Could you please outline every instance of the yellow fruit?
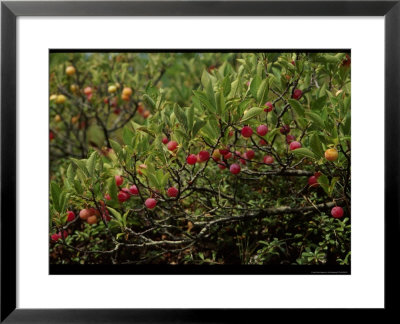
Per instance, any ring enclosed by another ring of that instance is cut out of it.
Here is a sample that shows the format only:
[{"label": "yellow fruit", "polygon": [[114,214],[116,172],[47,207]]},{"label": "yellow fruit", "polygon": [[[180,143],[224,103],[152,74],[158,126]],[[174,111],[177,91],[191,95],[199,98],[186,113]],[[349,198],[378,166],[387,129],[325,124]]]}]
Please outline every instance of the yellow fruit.
[{"label": "yellow fruit", "polygon": [[125,101],[129,101],[130,100],[130,96],[129,96],[122,94],[121,99]]},{"label": "yellow fruit", "polygon": [[56,100],[57,96],[56,94],[52,94],[50,97],[50,101],[52,101]]},{"label": "yellow fruit", "polygon": [[61,116],[57,114],[54,118],[55,123],[56,122],[60,122],[61,120]]},{"label": "yellow fruit", "polygon": [[215,149],[212,155],[213,158],[217,160],[219,160],[221,156],[220,151],[219,153],[219,149]]},{"label": "yellow fruit", "polygon": [[73,93],[76,93],[79,89],[77,85],[76,84],[72,84],[70,87],[70,91]]},{"label": "yellow fruit", "polygon": [[78,123],[77,122],[79,118],[80,117],[74,116],[71,118],[71,123],[76,124],[74,123]]},{"label": "yellow fruit", "polygon": [[70,76],[74,75],[76,71],[75,67],[72,66],[68,66],[66,69],[66,73],[69,77]]},{"label": "yellow fruit", "polygon": [[98,220],[97,221],[97,216],[95,215],[91,216],[90,215],[87,219],[87,223],[91,225],[94,224],[96,224]]},{"label": "yellow fruit", "polygon": [[128,87],[125,87],[122,92],[122,95],[125,96],[130,97],[132,94],[132,89]]},{"label": "yellow fruit", "polygon": [[65,96],[61,94],[62,95],[59,95],[56,97],[55,102],[58,104],[62,104],[66,101],[66,97]]},{"label": "yellow fruit", "polygon": [[336,161],[338,158],[338,151],[336,149],[332,148],[325,151],[325,158],[329,161]]},{"label": "yellow fruit", "polygon": [[112,85],[108,87],[108,92],[111,93],[115,93],[117,91],[117,87],[114,85]]}]

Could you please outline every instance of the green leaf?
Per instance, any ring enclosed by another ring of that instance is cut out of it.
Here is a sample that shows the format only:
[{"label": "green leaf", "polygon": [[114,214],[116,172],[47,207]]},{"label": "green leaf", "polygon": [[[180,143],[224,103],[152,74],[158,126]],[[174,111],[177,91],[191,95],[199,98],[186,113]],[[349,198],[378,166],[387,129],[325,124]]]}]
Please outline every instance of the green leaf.
[{"label": "green leaf", "polygon": [[191,131],[193,130],[194,114],[194,105],[191,105],[187,111],[187,116],[188,130]]},{"label": "green leaf", "polygon": [[115,216],[117,220],[121,222],[122,221],[122,217],[120,213],[116,210],[115,209],[108,206],[107,205],[107,209],[111,212],[113,216]]},{"label": "green leaf", "polygon": [[133,141],[134,134],[128,127],[124,127],[123,130],[123,141],[125,145],[132,146],[132,139]]},{"label": "green leaf", "polygon": [[314,153],[319,157],[324,157],[324,153],[319,137],[315,132],[311,137],[310,140],[310,146],[313,152]]},{"label": "green leaf", "polygon": [[261,83],[259,88],[257,92],[257,101],[259,104],[260,105],[265,101],[268,93],[267,79],[264,79]]},{"label": "green leaf", "polygon": [[77,167],[79,169],[88,177],[89,177],[89,174],[87,169],[86,166],[85,160],[78,160],[74,158],[71,158],[71,160]]},{"label": "green leaf", "polygon": [[217,112],[216,111],[216,108],[212,105],[207,97],[203,92],[199,91],[193,90],[193,92],[195,96],[200,102],[205,109],[213,113]]},{"label": "green leaf", "polygon": [[121,145],[117,142],[111,139],[109,140],[112,148],[117,155],[119,157],[121,154],[122,150]]},{"label": "green leaf", "polygon": [[292,151],[293,154],[298,155],[305,156],[314,159],[316,159],[316,157],[314,153],[308,149],[306,148],[299,148]]},{"label": "green leaf", "polygon": [[329,179],[323,174],[321,174],[318,178],[317,180],[318,182],[324,190],[328,196],[330,196],[329,187]]},{"label": "green leaf", "polygon": [[188,122],[185,114],[181,107],[177,104],[175,104],[174,107],[174,113],[177,118],[179,122],[184,128],[187,132],[188,130]]},{"label": "green leaf", "polygon": [[67,179],[70,184],[73,184],[75,175],[75,170],[72,163],[70,163],[67,169]]},{"label": "green leaf", "polygon": [[318,114],[311,112],[307,111],[306,114],[308,118],[312,120],[313,124],[317,126],[322,129],[324,129],[324,123],[322,119]]},{"label": "green leaf", "polygon": [[250,86],[250,92],[255,99],[257,100],[257,93],[262,81],[262,80],[258,75],[251,81]]},{"label": "green leaf", "polygon": [[229,76],[226,76],[223,80],[222,84],[223,92],[223,93],[226,98],[229,94],[231,90],[231,84]]},{"label": "green leaf", "polygon": [[50,185],[50,191],[53,204],[56,211],[60,212],[60,203],[59,205],[61,190],[58,184],[52,181]]},{"label": "green leaf", "polygon": [[263,108],[255,107],[253,107],[246,112],[241,120],[242,123],[253,118],[257,116],[263,112]]},{"label": "green leaf", "polygon": [[206,123],[205,121],[201,120],[197,120],[193,127],[193,135],[191,136],[195,137],[199,131]]},{"label": "green leaf", "polygon": [[290,105],[294,110],[298,116],[303,117],[305,117],[305,114],[303,106],[302,106],[298,100],[289,99],[288,101]]},{"label": "green leaf", "polygon": [[88,159],[87,158],[86,165],[87,170],[88,168],[89,176],[93,177],[95,164],[97,156],[97,152],[95,150],[94,153],[93,151]]},{"label": "green leaf", "polygon": [[155,101],[148,95],[147,94],[143,94],[144,101],[154,109],[155,109],[156,105]]}]

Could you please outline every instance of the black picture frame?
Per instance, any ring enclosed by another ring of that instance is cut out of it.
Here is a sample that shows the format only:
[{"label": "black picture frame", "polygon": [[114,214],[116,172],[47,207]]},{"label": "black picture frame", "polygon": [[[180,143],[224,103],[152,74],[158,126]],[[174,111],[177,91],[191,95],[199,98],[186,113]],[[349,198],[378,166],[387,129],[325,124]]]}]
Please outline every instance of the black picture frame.
[{"label": "black picture frame", "polygon": [[17,129],[16,118],[16,19],[20,16],[384,16],[385,22],[385,180],[385,311],[394,310],[397,305],[395,295],[399,286],[397,270],[394,264],[398,254],[398,241],[400,229],[399,206],[399,167],[400,144],[399,140],[400,102],[400,1],[266,1],[126,1],[122,2],[104,1],[72,1],[68,2],[52,1],[5,1],[1,3],[1,240],[1,322],[10,323],[83,323],[94,322],[108,323],[115,322],[122,323],[165,322],[186,323],[209,322],[231,322],[244,321],[243,317],[255,319],[257,315],[265,319],[278,311],[266,309],[236,310],[219,309],[215,310],[161,309],[42,309],[16,309],[16,211],[17,207],[16,196],[16,134]]}]

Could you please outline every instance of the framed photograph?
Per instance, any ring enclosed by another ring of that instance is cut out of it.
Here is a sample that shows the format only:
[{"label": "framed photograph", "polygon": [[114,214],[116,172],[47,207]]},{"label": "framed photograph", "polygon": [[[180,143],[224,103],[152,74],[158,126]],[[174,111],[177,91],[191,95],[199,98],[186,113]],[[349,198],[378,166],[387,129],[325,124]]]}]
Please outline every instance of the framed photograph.
[{"label": "framed photograph", "polygon": [[391,309],[395,301],[389,297],[398,284],[389,255],[396,255],[393,240],[399,234],[397,201],[399,48],[398,1],[261,1],[249,2],[235,1],[17,2],[2,2],[1,188],[1,320],[9,323],[25,321],[84,322],[90,320],[111,322],[170,321],[237,321],[242,315],[263,314],[271,309],[360,308]]}]

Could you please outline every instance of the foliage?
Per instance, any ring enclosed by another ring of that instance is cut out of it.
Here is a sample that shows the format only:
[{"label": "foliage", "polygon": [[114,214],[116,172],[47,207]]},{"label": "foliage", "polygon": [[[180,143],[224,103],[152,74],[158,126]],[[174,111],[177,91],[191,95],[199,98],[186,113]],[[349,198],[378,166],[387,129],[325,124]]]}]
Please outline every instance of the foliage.
[{"label": "foliage", "polygon": [[[351,110],[350,56],[345,53],[261,53],[163,53],[51,54],[50,74],[50,128],[54,138],[50,140],[51,158],[50,216],[52,233],[68,233],[57,240],[51,240],[51,263],[134,263],[209,264],[350,264],[350,210]],[[95,224],[90,224],[78,215],[81,210],[90,208],[96,211]],[[330,213],[333,206],[344,207],[344,218],[333,218]],[[338,151],[338,158],[329,160],[325,152],[332,148]],[[155,198],[157,206],[149,209],[145,204],[148,198]],[[263,136],[256,131],[260,125],[266,125],[269,131]],[[176,150],[168,150],[167,140],[179,143]],[[198,156],[201,151],[209,152],[210,157],[201,162]],[[247,125],[254,132],[247,138],[241,130]],[[65,72],[66,67],[73,65],[77,72],[69,76]],[[197,161],[194,165],[188,164],[187,157],[195,153]],[[67,211],[74,211],[77,217],[71,221],[67,221]],[[178,189],[176,197],[167,194],[170,187]],[[133,90],[132,96],[124,97],[125,87]],[[230,172],[232,165],[240,166],[240,173]],[[121,175],[124,182],[119,186],[114,178]],[[67,99],[61,103],[56,98],[62,93]],[[87,86],[92,90],[90,97],[83,91]],[[293,142],[299,142],[302,147],[294,149]],[[272,163],[264,163],[267,155]],[[309,185],[313,176],[317,183]],[[136,185],[137,193],[129,192]]]}]

